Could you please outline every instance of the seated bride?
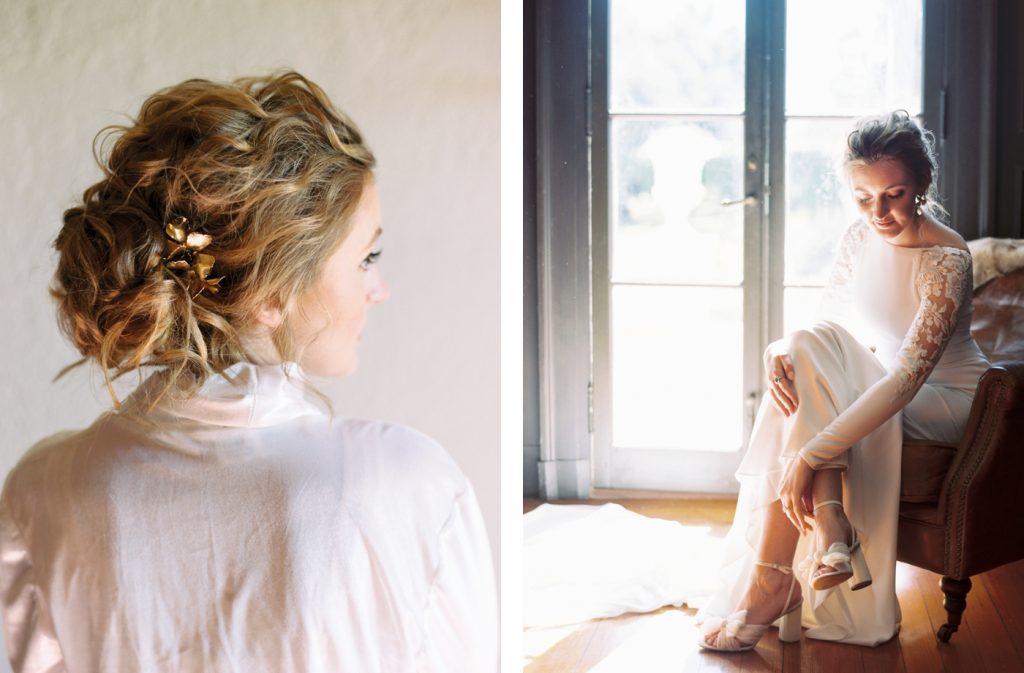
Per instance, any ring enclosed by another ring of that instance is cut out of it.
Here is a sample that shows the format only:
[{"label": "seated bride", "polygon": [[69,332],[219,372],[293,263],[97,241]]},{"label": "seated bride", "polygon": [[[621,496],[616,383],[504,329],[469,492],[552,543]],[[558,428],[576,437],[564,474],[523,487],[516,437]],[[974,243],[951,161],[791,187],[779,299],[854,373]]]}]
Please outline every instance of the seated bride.
[{"label": "seated bride", "polygon": [[932,136],[904,111],[861,121],[848,137],[844,168],[861,217],[843,235],[826,296],[827,319],[769,345],[764,360],[768,389],[755,422],[747,452],[736,474],[741,484],[735,519],[726,538],[721,590],[698,613],[703,648],[734,652],[753,648],[769,626],[781,618],[780,641],[798,640],[804,625],[807,637],[870,646],[889,640],[898,630],[901,615],[895,592],[896,544],[901,448],[904,437],[956,443],[963,432],[979,378],[989,365],[971,335],[972,259],[963,238],[940,219],[946,214],[936,200],[936,162]]}]

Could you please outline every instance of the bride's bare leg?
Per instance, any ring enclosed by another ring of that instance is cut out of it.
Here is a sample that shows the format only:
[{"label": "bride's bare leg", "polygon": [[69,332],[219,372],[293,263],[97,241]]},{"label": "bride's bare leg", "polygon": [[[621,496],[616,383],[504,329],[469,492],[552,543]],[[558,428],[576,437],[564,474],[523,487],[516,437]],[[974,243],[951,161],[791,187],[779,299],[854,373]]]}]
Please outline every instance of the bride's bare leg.
[{"label": "bride's bare leg", "polygon": [[[825,550],[834,542],[841,541],[849,544],[852,540],[852,528],[843,508],[835,506],[827,506],[819,509],[815,514],[816,549]],[[827,501],[843,501],[843,487],[842,483],[843,469],[823,469],[816,472],[812,484],[812,499],[815,504]],[[830,566],[822,566],[817,574],[831,572],[835,569]]]},{"label": "bride's bare leg", "polygon": [[[784,608],[791,581],[790,576],[772,568],[754,566],[751,583],[740,602],[738,608],[748,610],[746,624],[768,624],[777,619]],[[791,567],[800,534],[782,511],[780,500],[775,500],[765,509],[762,538],[759,542],[757,560]],[[789,601],[790,607],[800,600],[801,590],[798,582]],[[712,633],[705,639],[712,644],[717,634]]]}]

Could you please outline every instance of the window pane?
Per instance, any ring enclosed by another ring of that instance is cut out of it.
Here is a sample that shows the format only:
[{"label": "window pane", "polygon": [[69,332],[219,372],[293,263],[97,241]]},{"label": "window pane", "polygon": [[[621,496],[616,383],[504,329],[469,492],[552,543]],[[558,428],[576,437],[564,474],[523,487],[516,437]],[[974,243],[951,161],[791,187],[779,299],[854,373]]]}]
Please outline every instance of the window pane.
[{"label": "window pane", "polygon": [[785,288],[784,293],[784,333],[789,334],[795,330],[807,328],[815,323],[818,309],[824,289],[816,288]]},{"label": "window pane", "polygon": [[660,122],[612,120],[611,175],[614,196],[612,206],[612,279],[617,282],[642,282],[718,284],[736,285],[742,282],[743,257],[743,206],[722,207],[721,200],[742,197],[742,120],[738,118],[712,122]]},{"label": "window pane", "polygon": [[855,218],[849,203],[847,182],[841,166],[846,138],[854,123],[852,119],[830,119],[788,120],[786,131],[785,284],[825,284],[838,243],[842,235]]},{"label": "window pane", "polygon": [[610,106],[615,111],[665,109],[684,110],[688,112],[703,111],[741,112],[744,108],[744,52],[745,0],[612,0],[610,7]]},{"label": "window pane", "polygon": [[741,447],[743,427],[742,362],[742,290],[738,288],[699,288],[615,286],[612,291],[613,444],[618,447],[736,451]]},{"label": "window pane", "polygon": [[922,18],[922,0],[863,0],[856,2],[833,0],[787,0],[786,110],[788,114],[809,115],[829,114],[850,115],[875,114],[902,108],[913,114],[921,112]]}]

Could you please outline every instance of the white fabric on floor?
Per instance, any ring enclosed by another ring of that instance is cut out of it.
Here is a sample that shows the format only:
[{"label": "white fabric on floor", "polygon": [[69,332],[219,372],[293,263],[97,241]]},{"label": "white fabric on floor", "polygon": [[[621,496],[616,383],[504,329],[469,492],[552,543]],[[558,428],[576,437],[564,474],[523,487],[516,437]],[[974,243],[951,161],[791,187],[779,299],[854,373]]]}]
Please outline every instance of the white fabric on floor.
[{"label": "white fabric on floor", "polygon": [[648,612],[667,605],[699,607],[701,597],[708,597],[715,588],[722,548],[722,538],[713,536],[709,526],[685,526],[677,522],[643,516],[615,504],[597,506],[544,504],[524,516],[524,625],[530,627],[569,624],[631,612]]}]

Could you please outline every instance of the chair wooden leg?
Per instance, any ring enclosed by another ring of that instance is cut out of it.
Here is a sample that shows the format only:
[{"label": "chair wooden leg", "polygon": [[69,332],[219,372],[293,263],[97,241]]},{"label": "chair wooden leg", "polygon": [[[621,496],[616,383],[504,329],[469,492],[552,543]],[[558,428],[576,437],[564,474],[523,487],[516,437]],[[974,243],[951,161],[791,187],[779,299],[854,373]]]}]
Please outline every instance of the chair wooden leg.
[{"label": "chair wooden leg", "polygon": [[948,642],[953,634],[957,631],[961,620],[962,614],[966,607],[966,597],[972,586],[970,578],[960,580],[945,576],[940,579],[940,586],[944,594],[943,605],[947,612],[948,622],[940,627],[937,633],[939,640],[943,642]]}]

